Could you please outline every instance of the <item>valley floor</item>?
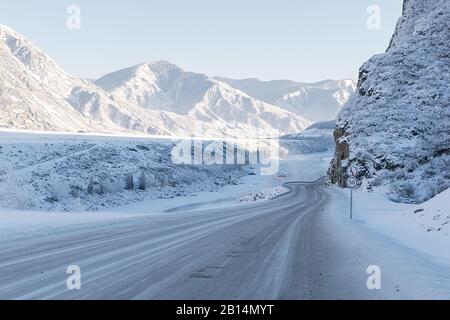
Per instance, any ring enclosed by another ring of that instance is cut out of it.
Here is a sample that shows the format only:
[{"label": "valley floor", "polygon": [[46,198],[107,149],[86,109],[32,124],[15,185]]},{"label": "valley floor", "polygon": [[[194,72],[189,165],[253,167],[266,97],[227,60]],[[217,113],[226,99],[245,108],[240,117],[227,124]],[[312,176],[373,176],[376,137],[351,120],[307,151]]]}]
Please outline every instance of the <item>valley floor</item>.
[{"label": "valley floor", "polygon": [[[325,185],[322,180],[309,183],[323,176],[330,159],[330,154],[315,154],[306,156],[294,156],[282,161],[279,174],[275,176],[247,176],[237,185],[224,186],[220,192],[201,191],[192,195],[170,199],[152,199],[94,213],[32,212],[0,209],[0,299],[41,298],[107,299],[122,298],[147,299],[173,298],[180,299],[450,299],[450,262],[448,228],[449,210],[448,191],[420,206],[395,204],[379,193],[355,192],[354,220],[348,220],[349,192]],[[82,290],[69,292],[65,289],[66,267],[73,264],[80,265],[82,272]],[[369,290],[367,286],[367,268],[377,266],[381,272],[381,290]],[[248,198],[257,192],[263,196]]]}]

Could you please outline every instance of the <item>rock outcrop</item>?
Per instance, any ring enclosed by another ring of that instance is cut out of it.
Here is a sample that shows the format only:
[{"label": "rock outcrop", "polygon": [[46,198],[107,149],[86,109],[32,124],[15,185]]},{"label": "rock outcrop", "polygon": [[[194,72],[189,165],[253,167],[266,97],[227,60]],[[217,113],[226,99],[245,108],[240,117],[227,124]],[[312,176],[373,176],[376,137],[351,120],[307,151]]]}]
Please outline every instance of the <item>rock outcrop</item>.
[{"label": "rock outcrop", "polygon": [[329,170],[330,182],[345,187],[345,168],[352,164],[360,167],[359,177],[363,186],[369,188],[384,187],[392,200],[404,202],[423,202],[450,187],[450,0],[425,1],[421,0],[405,0],[402,15],[387,51],[372,58],[361,67],[357,90],[339,114],[335,133],[336,153]]}]

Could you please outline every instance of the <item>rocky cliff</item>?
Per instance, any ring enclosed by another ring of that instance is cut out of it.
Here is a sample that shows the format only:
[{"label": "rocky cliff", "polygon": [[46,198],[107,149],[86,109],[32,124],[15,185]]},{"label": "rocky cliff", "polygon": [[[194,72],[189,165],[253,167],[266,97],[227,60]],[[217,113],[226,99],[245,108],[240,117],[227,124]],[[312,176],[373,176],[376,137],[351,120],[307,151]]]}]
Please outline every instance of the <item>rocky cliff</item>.
[{"label": "rocky cliff", "polygon": [[336,153],[329,170],[329,177],[332,183],[345,187],[345,170],[351,164],[357,165],[362,186],[368,188],[384,188],[392,200],[404,202],[423,202],[450,187],[450,0],[405,0],[402,15],[386,52],[372,58],[361,67],[357,91],[343,108],[338,117],[337,127],[334,134],[336,145]]}]

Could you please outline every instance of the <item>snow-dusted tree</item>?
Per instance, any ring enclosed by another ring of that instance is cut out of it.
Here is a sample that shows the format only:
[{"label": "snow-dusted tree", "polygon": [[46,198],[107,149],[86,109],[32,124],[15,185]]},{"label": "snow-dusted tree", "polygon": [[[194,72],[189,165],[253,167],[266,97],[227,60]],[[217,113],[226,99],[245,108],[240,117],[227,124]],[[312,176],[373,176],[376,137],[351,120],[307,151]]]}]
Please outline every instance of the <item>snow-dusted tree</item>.
[{"label": "snow-dusted tree", "polygon": [[163,174],[161,177],[161,188],[162,188],[169,185],[169,178],[167,174]]},{"label": "snow-dusted tree", "polygon": [[126,176],[125,187],[126,190],[134,190],[134,181],[133,174],[131,173]]},{"label": "snow-dusted tree", "polygon": [[143,169],[141,172],[141,173],[138,184],[138,189],[142,190],[146,190],[146,175]]},{"label": "snow-dusted tree", "polygon": [[105,195],[105,187],[103,181],[100,181],[99,190],[99,194],[103,195],[104,193]]},{"label": "snow-dusted tree", "polygon": [[147,176],[147,186],[152,187],[153,187],[157,186],[157,182],[154,174],[150,173],[148,173]]},{"label": "snow-dusted tree", "polygon": [[87,189],[87,193],[90,195],[92,195],[94,192],[94,178],[95,177],[91,176]]}]

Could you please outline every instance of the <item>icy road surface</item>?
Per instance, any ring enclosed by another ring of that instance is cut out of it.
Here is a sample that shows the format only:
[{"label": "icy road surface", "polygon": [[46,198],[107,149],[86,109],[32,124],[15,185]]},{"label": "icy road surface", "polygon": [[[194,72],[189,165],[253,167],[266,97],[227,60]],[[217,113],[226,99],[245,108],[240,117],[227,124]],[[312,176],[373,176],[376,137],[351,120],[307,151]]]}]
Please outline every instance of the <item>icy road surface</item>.
[{"label": "icy road surface", "polygon": [[[108,226],[49,235],[31,240],[3,244],[0,250],[0,299],[210,299],[276,299],[280,298],[299,299],[306,298],[309,292],[308,269],[308,217],[321,210],[326,200],[320,181],[312,184],[294,183],[289,185],[292,193],[276,200],[229,210],[211,210],[198,212],[154,215]],[[78,265],[81,269],[81,290],[69,291],[66,286],[66,270],[69,265]]]},{"label": "icy road surface", "polygon": [[[342,217],[347,214],[347,200],[343,193],[325,187],[320,180],[313,183],[296,182],[285,185],[292,191],[274,200],[233,207],[147,215],[115,221],[88,224],[72,229],[62,228],[51,233],[1,242],[0,247],[0,299],[251,299],[448,299],[450,295],[450,266],[373,230],[356,220],[352,222]],[[382,290],[369,290],[366,283],[368,278],[366,270],[369,265],[378,265],[382,271]],[[81,268],[81,290],[67,290],[67,266],[76,265]]]}]

